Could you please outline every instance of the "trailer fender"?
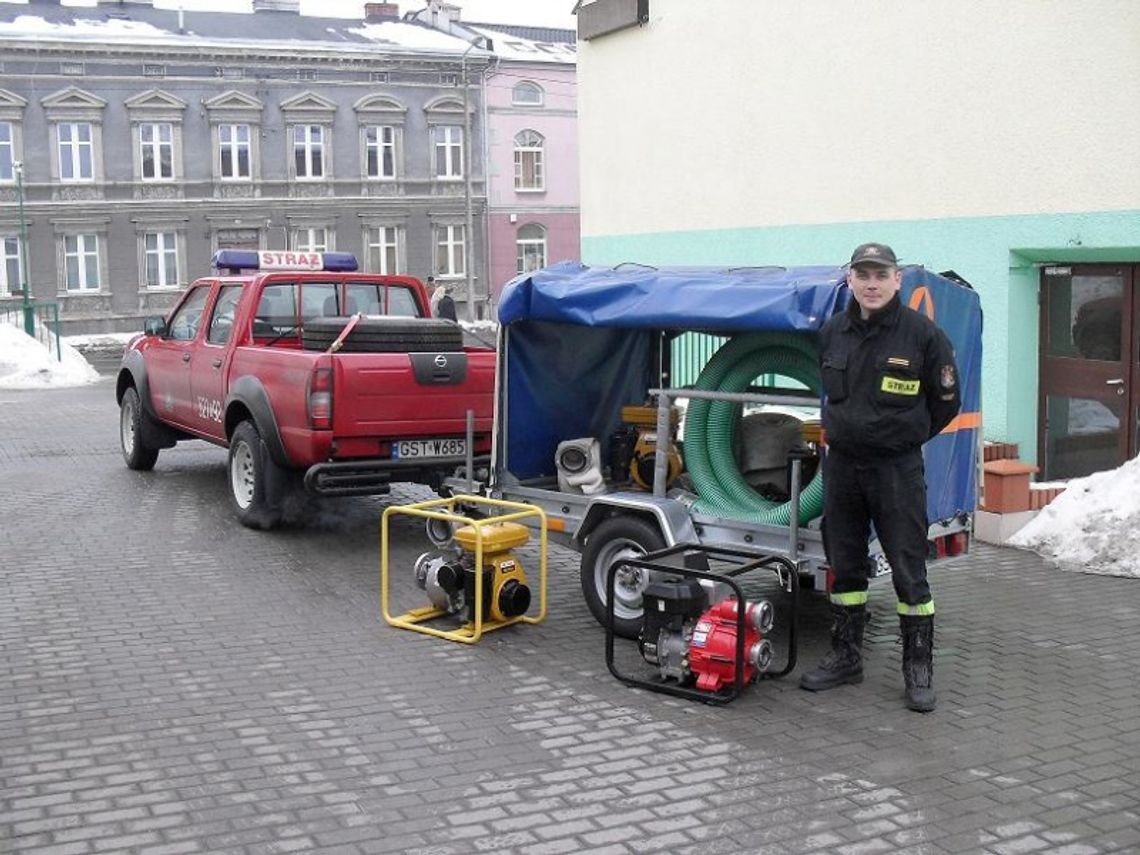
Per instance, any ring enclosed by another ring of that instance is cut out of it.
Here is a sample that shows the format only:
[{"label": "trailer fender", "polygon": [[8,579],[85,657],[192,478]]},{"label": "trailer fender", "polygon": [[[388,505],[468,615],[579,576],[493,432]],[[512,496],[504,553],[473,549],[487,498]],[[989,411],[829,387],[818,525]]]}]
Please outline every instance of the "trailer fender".
[{"label": "trailer fender", "polygon": [[255,377],[247,375],[238,378],[231,386],[225,405],[225,429],[227,437],[231,436],[238,424],[246,419],[247,415],[252,418],[273,462],[287,469],[290,465],[268,395],[261,381]]},{"label": "trailer fender", "polygon": [[667,546],[685,543],[698,543],[698,538],[686,505],[678,500],[665,497],[658,497],[638,492],[618,492],[600,496],[591,501],[581,522],[574,534],[572,540],[575,547],[581,550],[590,534],[600,523],[611,517],[619,515],[631,515],[643,517],[659,528]]}]

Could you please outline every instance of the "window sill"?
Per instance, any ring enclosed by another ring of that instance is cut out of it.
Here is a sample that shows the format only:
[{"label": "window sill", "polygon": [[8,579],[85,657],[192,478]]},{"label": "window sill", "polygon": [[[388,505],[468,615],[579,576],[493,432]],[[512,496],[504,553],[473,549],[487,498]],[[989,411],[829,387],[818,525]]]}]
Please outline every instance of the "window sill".
[{"label": "window sill", "polygon": [[522,188],[516,187],[515,192],[519,194],[536,195],[544,194],[546,192],[544,187],[540,188]]}]

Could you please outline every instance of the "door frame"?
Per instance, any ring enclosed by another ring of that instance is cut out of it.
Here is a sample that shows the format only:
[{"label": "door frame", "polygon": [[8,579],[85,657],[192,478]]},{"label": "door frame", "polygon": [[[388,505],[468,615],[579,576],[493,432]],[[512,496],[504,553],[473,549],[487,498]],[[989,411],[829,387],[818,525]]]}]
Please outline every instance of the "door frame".
[{"label": "door frame", "polygon": [[[1122,463],[1140,452],[1140,263],[1080,263],[1066,264],[1060,262],[1042,266],[1039,284],[1038,408],[1037,417],[1037,458],[1040,469],[1046,477],[1048,438],[1047,399],[1050,394],[1115,401],[1116,397],[1124,397],[1117,459]],[[1122,279],[1121,336],[1121,361],[1116,362],[1053,356],[1048,354],[1049,304],[1047,293],[1049,275],[1060,268],[1068,270],[1070,276],[1104,274],[1118,271]],[[1114,381],[1121,381],[1122,394],[1111,398]]]}]

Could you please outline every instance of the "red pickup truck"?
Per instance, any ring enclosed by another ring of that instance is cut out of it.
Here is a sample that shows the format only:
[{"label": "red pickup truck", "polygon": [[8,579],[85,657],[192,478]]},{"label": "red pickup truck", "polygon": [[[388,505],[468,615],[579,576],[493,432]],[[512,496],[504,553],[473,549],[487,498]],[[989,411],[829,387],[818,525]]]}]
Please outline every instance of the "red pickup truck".
[{"label": "red pickup truck", "polygon": [[392,480],[424,483],[438,489],[442,480],[464,466],[485,467],[490,455],[495,363],[494,348],[464,346],[463,330],[453,321],[432,318],[424,285],[412,277],[357,273],[355,257],[342,253],[295,253],[222,250],[213,257],[217,275],[195,280],[168,317],[147,319],[145,333],[128,344],[116,382],[122,451],[128,468],[152,470],[160,450],[197,437],[228,448],[229,497],[241,523],[264,530],[281,523],[283,498],[296,487],[318,495],[360,495],[386,493]]}]

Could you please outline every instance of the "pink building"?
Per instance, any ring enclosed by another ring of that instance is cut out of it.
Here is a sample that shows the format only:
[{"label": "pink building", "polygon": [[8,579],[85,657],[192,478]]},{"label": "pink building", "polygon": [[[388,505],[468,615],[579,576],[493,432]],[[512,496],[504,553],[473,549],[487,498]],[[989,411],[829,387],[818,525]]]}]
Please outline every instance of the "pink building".
[{"label": "pink building", "polygon": [[467,23],[463,26],[491,40],[491,51],[498,59],[485,78],[488,267],[491,300],[496,303],[504,285],[517,274],[561,261],[580,258],[579,190],[578,182],[575,31],[571,30]]}]

